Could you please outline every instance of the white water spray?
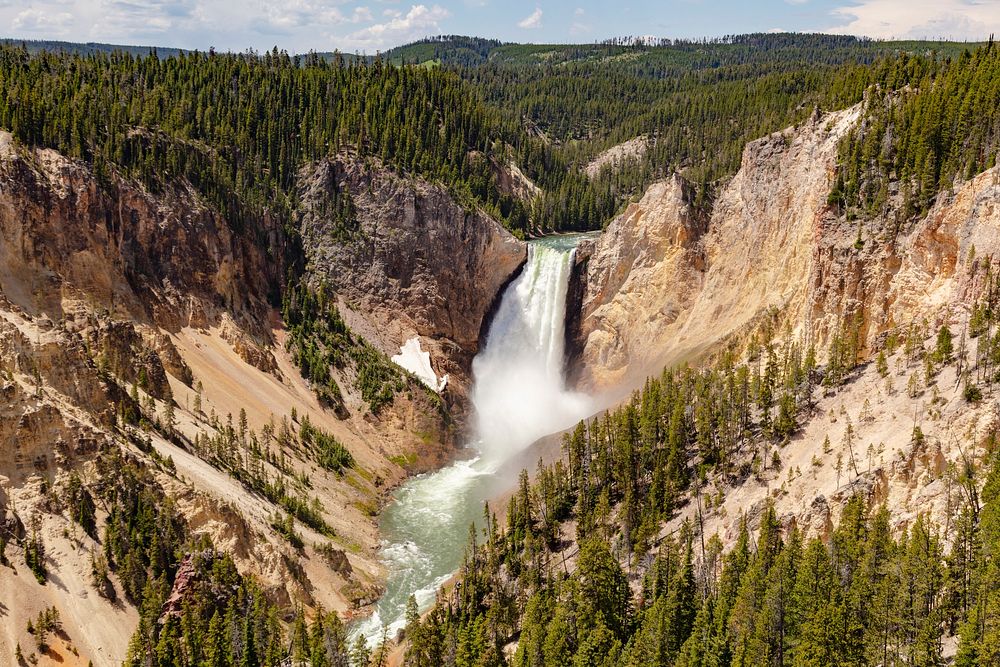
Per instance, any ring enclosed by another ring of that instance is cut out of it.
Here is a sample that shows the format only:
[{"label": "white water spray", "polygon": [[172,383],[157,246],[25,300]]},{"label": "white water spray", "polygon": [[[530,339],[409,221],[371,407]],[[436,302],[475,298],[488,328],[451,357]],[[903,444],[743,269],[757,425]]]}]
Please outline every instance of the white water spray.
[{"label": "white water spray", "polygon": [[486,460],[502,460],[522,450],[545,435],[565,429],[587,414],[590,403],[585,395],[566,391],[564,377],[565,305],[574,252],[535,243],[529,246],[529,257],[521,276],[506,292],[490,329],[484,348],[473,362],[474,384],[472,398],[476,413],[479,448]]},{"label": "white water spray", "polygon": [[351,636],[364,635],[372,646],[385,636],[392,639],[405,624],[405,605],[410,595],[414,595],[422,611],[432,605],[437,589],[453,574],[460,564],[470,524],[481,519],[483,503],[506,489],[511,480],[499,479],[495,471],[540,438],[569,427],[592,412],[593,404],[587,396],[565,389],[564,368],[565,307],[575,245],[580,237],[558,237],[530,243],[527,262],[520,276],[506,289],[483,348],[474,360],[472,398],[476,414],[476,442],[469,446],[480,454],[471,460],[459,461],[439,471],[415,477],[402,486],[383,515],[380,527],[385,539],[381,555],[388,571],[386,591],[372,616],[352,626]]}]

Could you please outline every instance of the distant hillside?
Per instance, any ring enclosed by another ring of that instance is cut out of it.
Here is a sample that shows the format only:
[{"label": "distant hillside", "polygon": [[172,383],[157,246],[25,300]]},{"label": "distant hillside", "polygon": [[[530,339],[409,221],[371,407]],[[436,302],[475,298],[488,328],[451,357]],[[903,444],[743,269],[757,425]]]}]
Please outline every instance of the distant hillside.
[{"label": "distant hillside", "polygon": [[418,64],[433,61],[446,66],[471,67],[486,63],[507,66],[544,65],[627,63],[631,69],[642,69],[655,76],[669,75],[672,68],[698,69],[752,63],[772,63],[778,55],[790,64],[802,63],[834,65],[861,60],[869,62],[880,56],[904,52],[917,54],[935,52],[945,56],[956,56],[972,45],[958,42],[906,41],[884,41],[841,35],[782,33],[757,33],[712,39],[639,41],[634,38],[617,38],[589,44],[528,44],[506,43],[491,39],[450,35],[428,38],[388,50],[382,57],[395,64]]},{"label": "distant hillside", "polygon": [[89,55],[101,53],[126,52],[134,56],[145,56],[155,51],[159,57],[171,57],[179,55],[187,51],[182,49],[158,46],[122,45],[91,42],[83,43],[48,40],[27,40],[12,38],[0,38],[0,43],[19,46],[24,45],[31,54],[45,51]]}]

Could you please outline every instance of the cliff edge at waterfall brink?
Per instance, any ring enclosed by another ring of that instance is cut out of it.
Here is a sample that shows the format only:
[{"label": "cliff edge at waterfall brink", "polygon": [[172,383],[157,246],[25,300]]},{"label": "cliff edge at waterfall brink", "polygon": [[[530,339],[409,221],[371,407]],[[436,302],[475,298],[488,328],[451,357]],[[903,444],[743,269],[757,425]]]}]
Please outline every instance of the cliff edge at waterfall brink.
[{"label": "cliff edge at waterfall brink", "polygon": [[747,145],[739,172],[722,188],[710,212],[693,210],[690,188],[679,175],[651,186],[640,200],[615,219],[601,237],[579,251],[586,262],[579,329],[571,334],[576,346],[581,386],[596,389],[635,384],[665,365],[697,359],[765,314],[777,311],[797,329],[802,325],[814,281],[810,279],[819,245],[840,241],[819,233],[833,179],[838,142],[859,118],[860,106],[850,110],[813,118],[801,128],[785,130]]},{"label": "cliff edge at waterfall brink", "polygon": [[[406,178],[347,154],[306,167],[300,173],[300,222],[310,284],[327,284],[335,293],[347,322],[385,353],[394,356],[414,337],[430,356],[432,368],[438,377],[448,376],[450,391],[464,397],[468,389],[471,362],[478,349],[480,332],[494,300],[526,259],[526,246],[483,212],[461,208],[442,187],[419,179]],[[349,211],[337,217],[337,205]]]},{"label": "cliff edge at waterfall brink", "polygon": [[765,320],[823,350],[845,325],[855,320],[866,355],[871,353],[886,332],[921,318],[936,321],[951,319],[955,306],[967,310],[974,291],[976,258],[995,256],[1000,249],[1000,225],[996,207],[997,169],[986,171],[942,194],[928,213],[898,236],[872,231],[878,223],[843,219],[827,201],[834,182],[838,142],[857,124],[861,106],[846,111],[817,116],[799,128],[791,128],[747,145],[739,172],[721,189],[709,213],[694,211],[688,186],[679,175],[651,186],[639,201],[614,220],[599,239],[582,247],[580,324],[571,334],[581,387],[596,389],[635,384],[665,365],[699,360]]}]

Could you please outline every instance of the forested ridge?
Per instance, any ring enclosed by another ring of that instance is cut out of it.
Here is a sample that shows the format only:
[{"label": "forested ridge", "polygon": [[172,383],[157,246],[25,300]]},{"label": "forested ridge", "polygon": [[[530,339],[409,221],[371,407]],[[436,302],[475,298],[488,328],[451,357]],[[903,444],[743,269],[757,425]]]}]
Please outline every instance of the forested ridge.
[{"label": "forested ridge", "polygon": [[[877,42],[823,35],[747,35],[714,41],[643,43],[612,42],[587,46],[508,45],[469,38],[441,38],[399,48],[381,58],[344,58],[336,54],[171,52],[172,57],[100,50],[75,52],[0,46],[0,125],[28,145],[46,146],[92,163],[103,178],[114,169],[155,189],[168,180],[183,176],[238,230],[269,216],[287,224],[296,205],[293,185],[301,165],[349,147],[399,170],[446,184],[462,203],[485,208],[515,231],[600,228],[627,201],[652,181],[680,169],[697,185],[706,206],[716,183],[735,172],[745,142],[806,119],[816,107],[829,111],[856,103],[873,84],[890,91],[909,87],[920,92],[943,71],[969,69],[966,45],[916,42]],[[599,150],[638,136],[648,136],[650,148],[641,158],[591,180],[580,170]],[[499,189],[493,164],[505,164],[511,157],[544,191],[533,201],[523,201]],[[439,59],[441,67],[405,64]],[[977,117],[977,109],[963,108],[964,117]],[[855,171],[860,158],[845,153]],[[975,87],[986,101],[991,88]],[[906,76],[886,76],[887,68]]]},{"label": "forested ridge", "polygon": [[293,189],[297,171],[305,162],[327,156],[349,145],[364,155],[375,155],[394,168],[448,184],[462,201],[483,206],[502,217],[515,203],[499,193],[486,164],[471,157],[470,151],[492,152],[495,141],[502,145],[512,131],[496,110],[483,104],[478,95],[453,74],[413,67],[393,67],[380,62],[329,62],[314,56],[299,58],[275,51],[262,54],[187,53],[171,58],[137,57],[124,53],[82,55],[44,52],[31,54],[19,47],[0,47],[0,124],[26,144],[56,148],[68,156],[92,162],[100,177],[115,168],[154,189],[165,180],[185,176],[237,230],[267,214],[287,223],[295,203]]},{"label": "forested ridge", "polygon": [[[699,187],[700,205],[707,206],[718,183],[736,172],[746,142],[804,120],[817,108],[827,111],[848,107],[862,100],[867,90],[876,89],[883,94],[905,89],[923,106],[928,95],[937,95],[953,104],[971,90],[962,117],[983,127],[991,126],[992,110],[972,108],[987,101],[997,78],[980,70],[974,86],[969,69],[989,57],[993,47],[940,42],[882,42],[846,36],[754,34],[707,40],[614,40],[592,45],[525,45],[449,36],[426,40],[392,50],[385,55],[392,62],[436,62],[472,83],[489,103],[514,112],[529,131],[540,131],[549,141],[524,145],[520,156],[527,173],[547,191],[536,204],[536,219],[547,222],[566,201],[608,201],[611,207],[595,206],[602,213],[641,193],[647,184],[679,170]],[[645,153],[588,183],[572,178],[548,181],[554,159],[577,172],[601,150],[642,135],[648,139]],[[949,151],[954,135],[938,133],[926,141],[938,151]],[[987,155],[992,145],[981,133],[961,140]],[[842,157],[847,172],[861,170],[862,156],[847,150]],[[955,174],[946,172],[946,179],[931,178],[924,200],[948,184]],[[936,80],[943,75],[953,78],[952,90],[943,93]],[[906,145],[901,152],[922,160],[911,147]]]},{"label": "forested ridge", "polygon": [[995,165],[1000,147],[1000,111],[995,101],[1000,98],[1000,54],[991,39],[986,46],[943,61],[903,57],[874,66],[873,84],[866,98],[864,118],[842,142],[837,180],[829,200],[847,211],[848,215],[884,219],[891,214],[897,232],[900,223],[926,211],[939,191],[951,188],[956,181],[966,180]]}]

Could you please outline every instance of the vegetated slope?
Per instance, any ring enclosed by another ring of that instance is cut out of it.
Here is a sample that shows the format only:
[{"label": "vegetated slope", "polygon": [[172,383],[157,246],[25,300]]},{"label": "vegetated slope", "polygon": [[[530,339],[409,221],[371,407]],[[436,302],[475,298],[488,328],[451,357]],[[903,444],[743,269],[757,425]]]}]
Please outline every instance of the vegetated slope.
[{"label": "vegetated slope", "polygon": [[[582,320],[600,323],[585,340],[612,353],[584,356],[586,382],[618,382],[631,362],[698,359],[702,368],[673,367],[647,380],[621,407],[582,425],[564,438],[564,459],[523,478],[500,523],[488,521],[478,545],[470,544],[461,580],[426,619],[409,624],[407,665],[453,664],[449,647],[472,664],[700,665],[705,664],[938,664],[989,665],[998,660],[990,611],[997,603],[995,582],[997,449],[997,320],[1000,188],[991,110],[965,133],[943,135],[927,150],[937,165],[952,164],[929,184],[913,171],[858,168],[846,157],[874,131],[895,164],[905,164],[923,130],[897,126],[893,133],[877,122],[886,90],[872,89],[867,104],[823,117],[747,145],[739,173],[721,189],[709,216],[691,206],[691,188],[679,177],[654,185],[643,200],[614,222],[580,269],[590,281],[577,291],[595,305]],[[912,94],[911,110],[935,99],[964,75],[945,63]],[[864,202],[844,197],[883,183],[888,193],[875,218]],[[998,62],[991,46],[963,60],[965,69]],[[947,169],[967,170],[964,159],[939,159],[956,153],[985,171],[965,180]],[[906,202],[927,186],[934,194],[925,207]],[[953,117],[946,113],[922,127],[948,126]]]},{"label": "vegetated slope", "polygon": [[154,53],[161,57],[170,57],[180,55],[187,50],[161,46],[122,45],[94,42],[70,42],[55,40],[39,40],[8,38],[0,38],[0,43],[15,46],[23,46],[29,53],[50,52],[63,52],[84,55],[120,53],[128,53],[133,56],[140,57]]},{"label": "vegetated slope", "polygon": [[[382,57],[397,64],[432,61],[448,66],[483,64],[487,61],[509,66],[563,67],[576,64],[600,64],[631,63],[630,67],[647,75],[665,77],[682,70],[715,68],[728,65],[784,61],[789,70],[804,62],[835,64],[853,61],[860,55],[868,63],[883,55],[901,51],[935,50],[951,55],[957,55],[970,45],[964,43],[933,41],[879,41],[846,35],[790,33],[758,33],[700,39],[641,38],[629,37],[610,38],[597,43],[575,44],[529,44],[507,43],[493,39],[448,35],[427,38],[388,50]],[[469,53],[477,54],[478,60],[470,61]]]},{"label": "vegetated slope", "polygon": [[[434,362],[456,366],[456,387],[493,299],[523,258],[525,248],[484,211],[459,206],[446,189],[353,156],[337,164],[385,187],[367,191],[357,183],[309,193],[313,168],[298,172],[287,199],[280,180],[248,186],[241,167],[232,190],[223,189],[228,160],[199,143],[122,123],[131,138],[178,149],[156,157],[114,153],[108,162],[87,138],[79,146],[92,163],[26,144],[0,131],[0,363],[5,400],[0,431],[0,538],[5,615],[14,620],[0,629],[0,655],[35,660],[143,664],[153,654],[270,665],[289,654],[287,640],[309,614],[311,631],[343,639],[341,620],[378,598],[382,576],[375,516],[384,497],[406,474],[441,464],[453,451],[459,431],[444,400],[387,359],[410,331],[380,332],[390,309],[440,348]],[[14,110],[22,135],[46,127],[86,127],[86,105],[66,104],[56,118]],[[487,264],[494,278],[449,307],[461,307],[460,318],[439,300],[476,281]],[[368,270],[380,264],[396,286],[338,282],[348,275],[362,276]],[[399,251],[406,227],[424,254]],[[354,235],[342,236],[347,209],[359,212]],[[87,63],[111,75],[118,60],[95,58]],[[201,173],[182,156],[210,156]],[[22,71],[4,82],[16,87],[34,79]],[[310,235],[310,253],[301,250],[298,223]],[[255,199],[265,190],[278,194],[273,207]],[[326,642],[324,651],[335,658],[342,645]],[[387,222],[395,226],[388,246],[382,234]],[[67,62],[41,57],[54,68]],[[433,341],[440,331],[454,339]]]},{"label": "vegetated slope", "polygon": [[[0,132],[0,234],[4,237],[0,254],[0,352],[5,400],[0,438],[0,491],[7,567],[2,567],[5,613],[19,622],[3,624],[0,645],[8,658],[20,643],[25,656],[36,651],[23,622],[51,606],[58,610],[68,645],[99,665],[121,662],[136,624],[136,607],[148,598],[142,617],[160,616],[155,600],[167,598],[181,559],[208,539],[257,580],[273,604],[347,610],[375,599],[381,574],[374,552],[379,539],[371,518],[383,492],[406,475],[402,464],[427,465],[446,455],[454,436],[438,401],[398,368],[401,384],[375,421],[357,378],[357,363],[332,369],[345,391],[343,420],[322,407],[283,347],[285,333],[266,300],[269,274],[276,269],[247,235],[235,232],[183,182],[154,196],[134,182],[118,178],[102,187],[89,167],[51,151],[26,148]],[[110,552],[110,523],[120,490],[102,466],[111,465],[142,479],[141,488],[166,500],[180,527],[167,543],[144,532],[157,524],[129,527],[137,547],[157,543],[156,567]],[[105,552],[100,578],[91,577],[92,559]],[[144,580],[155,581],[156,594],[144,592]],[[45,554],[31,562],[27,554],[43,549]]]},{"label": "vegetated slope", "polygon": [[[961,664],[991,664],[995,659],[987,610],[996,604],[992,524],[997,502],[996,323],[980,314],[968,331],[964,319],[930,337],[917,328],[888,338],[878,363],[851,369],[837,381],[797,344],[765,336],[760,355],[739,363],[733,354],[707,369],[671,369],[652,379],[623,406],[564,437],[565,460],[538,470],[532,484],[525,474],[500,523],[493,519],[467,553],[460,586],[445,592],[429,617],[409,623],[406,665],[454,664],[448,646],[458,646],[457,655],[487,664],[578,664],[584,660],[610,665],[770,664],[831,663],[844,658],[863,664],[939,663],[959,653]],[[992,312],[998,290],[994,272],[976,301],[976,313]]]},{"label": "vegetated slope", "polygon": [[[555,220],[583,220],[592,228],[602,224],[630,198],[637,198],[650,183],[682,170],[695,187],[697,207],[704,208],[720,187],[739,167],[742,150],[746,142],[809,118],[816,105],[824,110],[843,109],[860,101],[864,89],[880,80],[880,63],[900,53],[916,55],[931,63],[959,57],[970,45],[927,42],[877,42],[844,36],[760,34],[699,41],[657,41],[617,40],[591,45],[550,45],[486,44],[464,38],[443,37],[400,48],[389,55],[405,59],[408,51],[436,58],[478,89],[484,100],[520,119],[526,131],[544,140],[519,144],[518,163],[544,191],[533,207],[535,225],[550,228]],[[641,136],[648,137],[647,151],[587,180],[582,172],[603,151]],[[468,64],[464,56],[471,47],[485,53]],[[552,167],[556,164],[572,166],[571,177]]]}]

